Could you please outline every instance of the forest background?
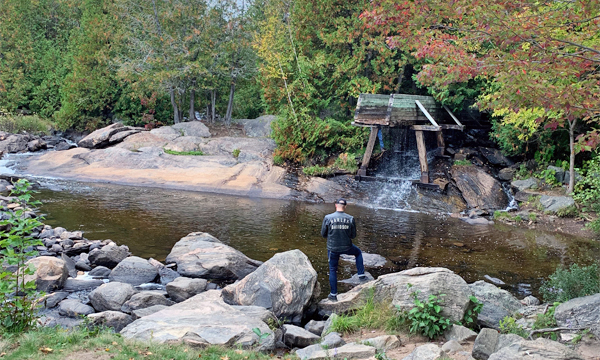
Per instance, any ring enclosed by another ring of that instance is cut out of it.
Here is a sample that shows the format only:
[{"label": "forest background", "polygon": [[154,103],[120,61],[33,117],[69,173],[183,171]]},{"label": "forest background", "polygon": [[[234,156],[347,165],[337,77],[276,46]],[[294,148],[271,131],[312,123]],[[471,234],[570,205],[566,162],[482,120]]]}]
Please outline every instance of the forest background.
[{"label": "forest background", "polygon": [[276,163],[321,164],[340,153],[352,159],[360,155],[366,141],[366,131],[350,125],[359,93],[391,93],[428,94],[457,111],[471,104],[491,117],[491,137],[507,155],[535,159],[540,165],[555,164],[575,172],[576,167],[593,174],[599,162],[593,155],[600,141],[600,0],[559,1],[475,0],[414,0],[410,1],[328,0],[0,0],[0,111],[18,123],[50,122],[56,129],[93,130],[118,120],[130,125],[160,126],[193,118],[197,110],[209,121],[231,122],[232,118],[254,118],[265,113],[278,115],[272,134],[278,146],[274,159]]}]

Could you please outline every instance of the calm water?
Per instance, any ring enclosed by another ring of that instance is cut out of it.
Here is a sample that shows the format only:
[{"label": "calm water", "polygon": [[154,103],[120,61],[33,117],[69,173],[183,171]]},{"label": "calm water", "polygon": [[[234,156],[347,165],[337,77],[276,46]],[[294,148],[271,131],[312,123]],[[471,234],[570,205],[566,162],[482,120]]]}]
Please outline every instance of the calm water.
[{"label": "calm water", "polygon": [[[42,210],[46,215],[46,223],[72,230],[83,230],[87,239],[111,239],[117,243],[127,245],[134,255],[164,260],[172,247],[180,238],[191,232],[202,231],[209,233],[252,258],[264,261],[276,253],[296,248],[301,250],[309,257],[318,273],[324,292],[328,290],[325,240],[319,234],[323,216],[333,211],[333,205],[249,198],[203,193],[97,184],[83,184],[68,182],[47,182],[38,197],[43,203]],[[364,252],[381,254],[390,260],[386,268],[370,271],[375,275],[402,270],[417,266],[440,266],[450,268],[471,283],[488,275],[500,279],[507,284],[507,289],[522,296],[531,289],[535,295],[542,279],[552,273],[558,264],[587,263],[600,258],[600,245],[593,240],[517,228],[505,225],[485,226],[471,226],[452,218],[407,212],[359,207],[350,205],[346,211],[357,218],[358,238],[354,241]],[[340,278],[349,277],[355,270],[354,265],[342,262]]]}]

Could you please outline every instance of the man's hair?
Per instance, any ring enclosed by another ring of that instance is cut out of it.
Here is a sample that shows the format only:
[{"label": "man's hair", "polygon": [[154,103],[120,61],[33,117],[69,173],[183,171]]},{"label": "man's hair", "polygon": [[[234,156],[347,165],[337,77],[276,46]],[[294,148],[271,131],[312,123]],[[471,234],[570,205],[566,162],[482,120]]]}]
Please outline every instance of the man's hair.
[{"label": "man's hair", "polygon": [[345,199],[342,198],[338,199],[335,203],[335,204],[339,204],[345,206],[347,205],[347,203]]}]

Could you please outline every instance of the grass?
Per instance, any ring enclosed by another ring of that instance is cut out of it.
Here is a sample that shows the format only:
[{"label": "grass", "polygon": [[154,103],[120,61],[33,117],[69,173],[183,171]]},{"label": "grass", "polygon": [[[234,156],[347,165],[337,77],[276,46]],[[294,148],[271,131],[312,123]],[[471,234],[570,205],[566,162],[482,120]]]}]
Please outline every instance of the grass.
[{"label": "grass", "polygon": [[519,222],[523,221],[522,217],[519,215],[514,216],[509,213],[510,212],[496,210],[494,213],[494,219],[498,219],[498,220],[502,219],[506,219],[512,221]]},{"label": "grass", "polygon": [[172,155],[186,155],[199,156],[206,155],[201,151],[195,151],[181,152],[165,149],[163,149],[165,153]]},{"label": "grass", "polygon": [[393,307],[388,303],[377,303],[373,300],[373,296],[370,296],[365,305],[351,315],[338,315],[333,319],[330,331],[338,332],[344,334],[354,333],[360,329],[382,329],[389,332],[395,332],[406,328],[401,318]]},{"label": "grass", "polygon": [[20,133],[24,131],[29,133],[38,134],[49,134],[52,127],[52,123],[43,119],[36,115],[12,115],[9,114],[0,116],[0,131],[3,131],[11,133]]},{"label": "grass", "polygon": [[237,159],[239,157],[240,153],[240,149],[237,149],[237,148],[232,151],[232,156]]},{"label": "grass", "polygon": [[333,174],[336,170],[331,167],[327,167],[316,165],[312,166],[311,166],[303,168],[303,173],[308,176],[324,176]]},{"label": "grass", "polygon": [[143,359],[149,360],[170,359],[177,360],[201,358],[205,360],[265,360],[271,358],[267,355],[258,352],[212,347],[204,349],[198,349],[179,344],[161,344],[128,340],[108,330],[99,330],[89,331],[83,327],[75,330],[65,330],[58,328],[38,328],[17,336],[3,337],[0,341],[0,349],[2,360],[9,360],[26,359],[35,360],[39,359],[50,360],[67,359],[71,360],[91,358],[99,360],[111,359],[118,360]]},{"label": "grass", "polygon": [[455,165],[453,166],[472,166],[472,162],[469,160],[455,160],[453,164]]}]

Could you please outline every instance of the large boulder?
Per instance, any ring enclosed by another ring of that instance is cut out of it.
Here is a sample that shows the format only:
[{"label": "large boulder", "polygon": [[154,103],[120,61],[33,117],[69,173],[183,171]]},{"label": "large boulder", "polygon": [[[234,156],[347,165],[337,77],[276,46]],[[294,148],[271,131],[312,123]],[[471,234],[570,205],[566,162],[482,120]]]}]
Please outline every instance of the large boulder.
[{"label": "large boulder", "polygon": [[41,256],[28,260],[24,266],[30,266],[35,269],[34,274],[25,276],[25,282],[35,281],[37,290],[45,292],[50,292],[62,289],[68,276],[68,269],[66,264],[63,260],[49,256]]},{"label": "large boulder", "polygon": [[[244,307],[234,307],[223,302],[219,291],[211,290],[195,296],[185,301],[139,319],[130,324],[120,332],[126,338],[144,341],[169,342],[182,342],[197,346],[204,346],[215,345],[233,347],[255,347],[259,350],[272,350],[275,345],[275,337],[273,332],[263,320],[263,315],[253,311],[244,312]],[[257,329],[262,334],[267,334],[261,341],[253,329]]]},{"label": "large boulder", "polygon": [[291,348],[303,348],[316,343],[320,341],[320,337],[300,327],[293,325],[287,324],[283,326],[284,330],[284,336],[283,338],[284,344]]},{"label": "large boulder", "polygon": [[524,340],[517,342],[505,347],[494,353],[487,359],[492,360],[583,360],[576,352],[557,342],[543,338],[539,338],[534,341],[530,341]]},{"label": "large boulder", "polygon": [[499,166],[504,166],[504,167],[513,165],[514,163],[509,159],[501,153],[501,151],[497,149],[491,148],[480,147],[479,149],[482,155],[487,159],[489,163]]},{"label": "large boulder", "polygon": [[264,115],[254,119],[244,119],[236,120],[233,122],[243,125],[245,135],[251,137],[269,137],[272,131],[271,127],[271,123],[276,119],[276,115]]},{"label": "large boulder", "polygon": [[402,360],[436,360],[444,358],[445,354],[441,348],[434,344],[425,344],[414,349],[408,356],[403,358]]},{"label": "large boulder", "polygon": [[542,195],[540,198],[540,203],[544,208],[544,212],[550,212],[555,213],[573,206],[575,205],[573,198],[569,196],[558,196]]},{"label": "large boulder", "polygon": [[89,261],[91,265],[98,266],[103,266],[112,269],[124,259],[129,256],[129,248],[124,245],[120,246],[112,245],[108,245],[98,249],[92,250],[89,254]]},{"label": "large boulder", "polygon": [[113,329],[117,333],[121,331],[124,327],[133,322],[133,318],[129,315],[121,312],[115,311],[104,311],[102,312],[88,315],[87,317],[93,325],[100,326],[108,327]]},{"label": "large boulder", "polygon": [[59,315],[74,318],[78,318],[87,315],[92,314],[96,311],[90,306],[86,305],[82,303],[78,300],[72,299],[66,299],[61,301],[59,305]]},{"label": "large boulder", "polygon": [[376,349],[374,347],[356,343],[350,343],[337,348],[328,349],[324,349],[319,345],[313,345],[297,351],[296,354],[301,360],[319,360],[342,359],[348,360],[355,359],[362,359],[373,358],[376,353]]},{"label": "large boulder", "polygon": [[446,340],[451,341],[449,340],[454,340],[459,342],[470,341],[475,340],[478,334],[472,330],[460,325],[452,324],[444,334]]},{"label": "large boulder", "polygon": [[481,312],[478,316],[478,324],[484,327],[488,327],[499,330],[499,324],[506,316],[510,316],[523,307],[520,301],[507,291],[499,288],[482,280],[469,284],[470,290],[478,300],[482,302],[483,306]]},{"label": "large boulder", "polygon": [[280,319],[287,319],[299,324],[304,313],[319,294],[319,288],[317,284],[317,274],[307,256],[299,250],[292,250],[276,254],[252,273],[237,283],[228,286],[223,289],[223,299],[229,304],[261,306],[270,310]]},{"label": "large boulder", "polygon": [[470,207],[482,209],[504,209],[508,204],[508,197],[501,185],[498,181],[481,169],[475,166],[453,166],[451,170],[451,174],[467,203]]},{"label": "large boulder", "polygon": [[195,279],[184,277],[179,277],[166,285],[166,290],[168,294],[170,299],[176,302],[181,302],[190,298],[205,291],[207,284],[207,280],[203,279]]},{"label": "large boulder", "polygon": [[124,259],[110,272],[109,280],[131,284],[135,286],[151,282],[158,276],[158,270],[146,260],[139,257],[133,256]]},{"label": "large boulder", "polygon": [[573,299],[559,305],[555,310],[555,316],[558,326],[563,327],[583,327],[593,329],[600,326],[600,294],[593,295]]},{"label": "large boulder", "polygon": [[90,293],[89,298],[92,305],[99,312],[110,310],[116,311],[120,311],[124,303],[132,297],[136,292],[132,285],[118,282],[110,282],[99,287]]},{"label": "large boulder", "polygon": [[131,296],[129,300],[125,302],[120,310],[126,313],[131,313],[135,310],[150,307],[156,305],[172,306],[175,303],[159,293],[154,291],[142,291]]},{"label": "large boulder", "polygon": [[206,138],[211,136],[210,132],[207,126],[201,122],[197,121],[190,122],[184,122],[176,124],[171,126],[171,128],[181,133],[181,136],[202,137]]},{"label": "large boulder", "polygon": [[338,301],[323,300],[318,304],[321,314],[346,313],[358,309],[364,305],[369,297],[373,295],[373,300],[377,302],[390,302],[401,310],[411,310],[414,306],[414,301],[412,293],[416,292],[419,300],[425,300],[431,295],[445,294],[443,301],[441,314],[452,321],[457,322],[462,321],[470,302],[471,291],[465,281],[449,269],[429,267],[418,267],[412,269],[380,276],[377,280],[360,285],[346,293],[338,294]]},{"label": "large boulder", "polygon": [[488,328],[483,328],[476,338],[474,344],[473,348],[472,353],[473,358],[480,360],[488,360],[489,356],[494,353],[498,345],[499,338],[499,334],[496,330]]},{"label": "large boulder", "polygon": [[537,187],[539,185],[539,181],[537,179],[533,178],[527,178],[529,179],[520,180],[516,180],[511,182],[511,185],[515,190],[520,191],[524,191],[533,188]]},{"label": "large boulder", "polygon": [[222,243],[217,239],[207,233],[192,233],[181,239],[176,243],[169,254],[166,259],[166,263],[175,263],[177,266],[177,272],[182,275],[187,277],[223,280],[239,280],[252,272],[263,263],[249,258],[239,251]]},{"label": "large boulder", "polygon": [[182,136],[184,137],[179,137],[170,142],[164,146],[164,149],[177,152],[187,152],[198,151],[202,142],[202,138],[198,137],[188,136]]},{"label": "large boulder", "polygon": [[28,151],[29,136],[25,135],[17,134],[11,134],[6,137],[2,136],[2,141],[0,141],[0,152],[5,153],[15,153],[24,152]]},{"label": "large boulder", "polygon": [[101,129],[96,130],[78,142],[78,146],[80,147],[92,149],[95,148],[100,148],[104,146],[108,145],[110,138],[114,135],[120,132],[130,130],[132,129],[120,123],[115,123]]}]

